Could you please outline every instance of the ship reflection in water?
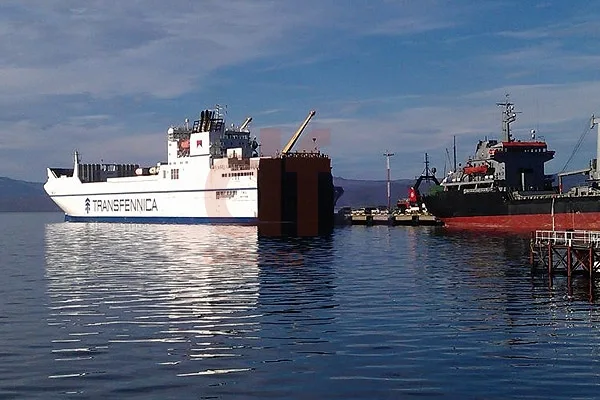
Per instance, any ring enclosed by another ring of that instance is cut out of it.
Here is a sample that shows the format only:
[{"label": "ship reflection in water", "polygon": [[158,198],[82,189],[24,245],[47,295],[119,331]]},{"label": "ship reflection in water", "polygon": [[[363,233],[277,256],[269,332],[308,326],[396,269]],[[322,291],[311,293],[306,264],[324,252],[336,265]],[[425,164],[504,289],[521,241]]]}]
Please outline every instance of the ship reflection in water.
[{"label": "ship reflection in water", "polygon": [[[313,318],[314,309],[326,310],[332,306],[332,274],[322,267],[310,269],[316,256],[319,265],[326,264],[322,257],[331,257],[332,245],[329,239],[278,240],[258,238],[256,226],[94,224],[58,224],[46,224],[46,270],[48,285],[49,324],[57,330],[52,349],[56,366],[50,377],[64,383],[67,378],[69,390],[90,395],[126,395],[128,388],[158,391],[189,384],[173,378],[205,376],[207,386],[219,384],[222,375],[231,373],[246,374],[265,362],[276,362],[280,357],[274,342],[293,338],[299,349],[307,342],[312,350],[327,352],[322,345],[311,343],[315,336],[312,332],[327,316],[322,312]],[[108,388],[100,389],[101,385],[89,385],[89,379],[107,380]],[[295,319],[286,321],[291,312]]]}]

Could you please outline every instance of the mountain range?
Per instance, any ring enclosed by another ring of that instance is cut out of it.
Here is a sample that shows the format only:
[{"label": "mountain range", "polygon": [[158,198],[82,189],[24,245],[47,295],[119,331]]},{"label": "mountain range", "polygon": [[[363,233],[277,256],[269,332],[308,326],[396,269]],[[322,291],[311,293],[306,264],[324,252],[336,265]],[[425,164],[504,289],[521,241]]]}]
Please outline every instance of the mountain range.
[{"label": "mountain range", "polygon": [[[43,183],[18,180],[0,176],[0,212],[47,212],[60,210],[47,195],[43,188]],[[386,180],[357,180],[334,177],[334,186],[340,186],[344,189],[344,193],[338,201],[336,207],[349,206],[355,208],[359,207],[387,205],[387,197]],[[398,199],[407,197],[409,187],[414,184],[414,180],[400,179],[391,181],[391,201],[393,206]]]},{"label": "mountain range", "polygon": [[[354,208],[372,206],[380,206],[387,205],[387,184],[385,180],[361,180],[347,179],[339,177],[334,177],[334,185],[343,187],[344,193],[337,202],[336,208],[349,206]],[[415,180],[403,179],[390,181],[390,197],[392,208],[400,198],[407,198],[409,188],[415,184]]]},{"label": "mountain range", "polygon": [[47,195],[43,188],[43,183],[21,181],[4,177],[0,177],[0,212],[40,212],[61,211]]}]

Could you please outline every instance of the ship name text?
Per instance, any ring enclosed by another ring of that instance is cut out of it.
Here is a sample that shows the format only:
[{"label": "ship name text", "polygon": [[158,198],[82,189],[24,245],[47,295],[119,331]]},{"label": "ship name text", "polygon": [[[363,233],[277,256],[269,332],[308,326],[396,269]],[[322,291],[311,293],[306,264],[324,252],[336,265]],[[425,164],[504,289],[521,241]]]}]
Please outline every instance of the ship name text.
[{"label": "ship name text", "polygon": [[134,211],[158,211],[156,199],[150,198],[137,198],[133,199],[127,198],[113,199],[98,199],[92,200],[93,210],[98,212],[109,211],[123,211],[127,212]]}]

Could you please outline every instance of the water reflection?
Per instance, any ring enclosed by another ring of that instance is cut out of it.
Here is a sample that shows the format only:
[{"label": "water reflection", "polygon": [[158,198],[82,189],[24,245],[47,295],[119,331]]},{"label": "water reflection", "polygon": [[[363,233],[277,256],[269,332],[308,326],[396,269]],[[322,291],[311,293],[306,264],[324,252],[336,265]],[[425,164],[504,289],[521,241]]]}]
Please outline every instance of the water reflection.
[{"label": "water reflection", "polygon": [[[171,377],[246,371],[252,367],[241,357],[246,347],[250,346],[258,326],[256,308],[259,292],[259,274],[256,227],[99,224],[46,224],[46,268],[50,314],[48,323],[56,328],[53,348],[56,364],[51,378],[81,378],[107,380],[111,382],[110,391],[114,394],[133,386],[139,388],[167,388],[177,384]],[[170,370],[172,374],[156,374],[156,379],[144,380],[139,365]],[[71,389],[84,391],[85,383],[70,383]],[[118,381],[113,367],[118,366]]]},{"label": "water reflection", "polygon": [[[530,237],[527,233],[515,234],[485,231],[469,231],[447,230],[438,228],[433,232],[433,236],[442,240],[448,240],[460,250],[464,256],[464,261],[469,265],[475,267],[472,272],[478,276],[501,276],[518,279],[530,275],[532,287],[532,298],[565,298],[569,300],[592,302],[596,300],[599,286],[598,281],[590,281],[585,274],[574,275],[573,279],[569,281],[565,274],[555,273],[553,277],[548,276],[546,267],[539,265],[534,268],[530,265]],[[513,287],[512,283],[506,289]]]},{"label": "water reflection", "polygon": [[502,235],[446,233],[432,228],[351,227],[338,230],[329,238],[257,238],[256,228],[240,227],[57,224],[46,226],[46,267],[53,360],[47,370],[53,390],[96,398],[208,398],[402,398],[411,395],[466,398],[484,397],[505,398],[547,398],[568,393],[571,387],[563,384],[577,375],[577,390],[580,397],[594,398],[599,378],[592,368],[598,355],[595,347],[600,329],[600,310],[586,302],[572,301],[566,292],[548,288],[547,282],[531,276],[528,264],[527,239]]},{"label": "water reflection", "polygon": [[[52,341],[52,352],[55,363],[49,377],[65,386],[65,392],[119,396],[133,389],[137,392],[169,390],[198,381],[212,393],[220,393],[220,387],[232,382],[231,375],[254,381],[257,370],[265,372],[281,363],[312,355],[334,354],[326,334],[334,318],[329,311],[334,308],[335,275],[332,266],[334,244],[332,237],[310,238],[257,238],[256,227],[99,224],[59,224],[47,224],[45,235],[49,324],[56,334]],[[106,386],[91,384],[96,381],[107,381]]]},{"label": "water reflection", "polygon": [[[285,240],[273,239],[263,239],[259,240],[260,290],[259,309],[263,315],[261,324],[276,324],[285,331],[277,334],[283,338],[296,336],[302,331],[309,334],[316,326],[328,324],[333,318],[328,311],[337,306],[333,298],[335,289],[335,274],[332,263],[334,255],[333,240],[330,236],[318,238]],[[313,332],[313,339],[321,337],[320,332]]]}]

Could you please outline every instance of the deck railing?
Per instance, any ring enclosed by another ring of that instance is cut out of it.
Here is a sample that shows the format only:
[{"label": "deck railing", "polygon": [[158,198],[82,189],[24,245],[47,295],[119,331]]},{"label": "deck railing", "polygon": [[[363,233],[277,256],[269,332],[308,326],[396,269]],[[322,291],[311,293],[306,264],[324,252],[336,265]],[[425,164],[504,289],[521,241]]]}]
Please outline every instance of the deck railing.
[{"label": "deck railing", "polygon": [[579,247],[587,247],[600,248],[600,232],[596,231],[589,231],[573,230],[567,231],[545,230],[535,231],[535,244],[539,245],[552,243],[553,245]]}]

